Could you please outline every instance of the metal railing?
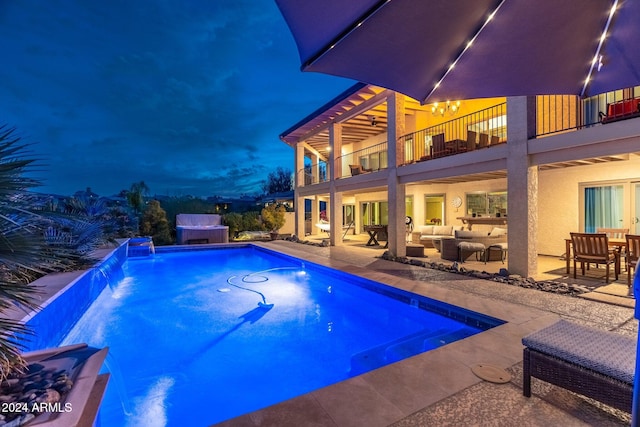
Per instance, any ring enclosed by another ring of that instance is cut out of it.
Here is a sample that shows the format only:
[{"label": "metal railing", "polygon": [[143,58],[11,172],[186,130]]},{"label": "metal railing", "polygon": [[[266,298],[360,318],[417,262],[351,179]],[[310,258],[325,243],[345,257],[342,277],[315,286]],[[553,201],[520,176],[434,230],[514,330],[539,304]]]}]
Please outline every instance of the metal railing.
[{"label": "metal railing", "polygon": [[376,171],[388,168],[387,151],[388,145],[386,141],[384,142],[345,154],[339,157],[342,166],[343,176],[350,176],[350,165],[360,165],[364,171]]},{"label": "metal railing", "polygon": [[[305,186],[319,183],[328,181],[328,168],[327,162],[323,161],[318,162],[318,163],[310,165],[305,165],[304,168],[297,171],[297,177],[303,177],[303,181]],[[314,174],[314,170],[318,170],[317,174]]]},{"label": "metal railing", "polygon": [[542,137],[562,132],[573,131],[627,118],[640,116],[640,86],[632,88],[605,93],[582,99],[573,95],[545,95],[536,97],[536,128],[535,137]]},{"label": "metal railing", "polygon": [[404,165],[418,161],[428,160],[432,158],[433,137],[442,134],[450,147],[447,151],[446,155],[456,154],[462,151],[466,151],[466,143],[469,131],[475,132],[477,139],[482,134],[486,135],[489,142],[486,146],[493,144],[506,142],[507,135],[506,102],[491,107],[477,111],[461,117],[402,136],[398,138],[398,144],[404,147]]}]

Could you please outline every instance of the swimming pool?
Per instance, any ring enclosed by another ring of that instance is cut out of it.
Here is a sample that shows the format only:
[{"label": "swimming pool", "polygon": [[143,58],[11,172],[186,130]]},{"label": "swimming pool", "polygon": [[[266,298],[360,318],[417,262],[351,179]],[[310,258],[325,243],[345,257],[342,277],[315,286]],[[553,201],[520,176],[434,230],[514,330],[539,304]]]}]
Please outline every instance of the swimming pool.
[{"label": "swimming pool", "polygon": [[85,342],[93,346],[110,348],[106,369],[112,375],[99,417],[101,425],[208,425],[267,406],[471,335],[501,324],[499,320],[405,292],[374,282],[252,246],[241,248],[158,253],[154,257],[127,260],[123,265],[124,277],[115,284],[105,288],[67,336],[62,343]]}]

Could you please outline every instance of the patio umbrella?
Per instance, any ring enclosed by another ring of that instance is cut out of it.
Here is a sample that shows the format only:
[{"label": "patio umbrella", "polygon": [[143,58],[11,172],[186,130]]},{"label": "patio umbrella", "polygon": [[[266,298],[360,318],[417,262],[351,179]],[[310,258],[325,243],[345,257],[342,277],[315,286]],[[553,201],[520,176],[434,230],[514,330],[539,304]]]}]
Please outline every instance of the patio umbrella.
[{"label": "patio umbrella", "polygon": [[633,86],[640,84],[640,49],[635,47],[640,37],[640,0],[433,0],[427,1],[405,0],[324,0],[320,2],[292,0],[275,0],[297,43],[303,70],[341,76],[395,90],[425,103],[442,100],[502,96],[557,94],[574,94],[585,96]]}]

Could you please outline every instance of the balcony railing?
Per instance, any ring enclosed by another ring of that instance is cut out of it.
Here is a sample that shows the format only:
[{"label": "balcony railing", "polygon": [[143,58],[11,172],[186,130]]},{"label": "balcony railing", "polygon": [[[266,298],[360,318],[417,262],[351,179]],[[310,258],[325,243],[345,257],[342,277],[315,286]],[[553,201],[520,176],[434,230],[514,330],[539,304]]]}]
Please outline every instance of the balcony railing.
[{"label": "balcony railing", "polygon": [[581,100],[578,96],[568,95],[545,95],[536,97],[536,137],[541,137],[558,133],[577,130],[628,118],[640,117],[640,86],[633,88],[610,92],[586,98]]},{"label": "balcony railing", "polygon": [[351,175],[350,169],[350,165],[360,165],[364,171],[376,171],[388,168],[387,146],[388,146],[387,142],[381,143],[368,147],[340,156],[343,171],[342,176],[346,177]]},{"label": "balcony railing", "polygon": [[[303,178],[304,185],[310,185],[328,181],[327,162],[323,161],[318,162],[318,163],[310,165],[305,165],[304,168],[297,171],[298,176]],[[317,174],[313,172],[317,170]]]},{"label": "balcony railing", "polygon": [[456,154],[470,149],[483,148],[500,143],[506,142],[507,132],[506,103],[502,103],[495,106],[480,110],[461,117],[402,136],[398,140],[398,144],[404,145],[404,164],[427,160],[438,157]]}]

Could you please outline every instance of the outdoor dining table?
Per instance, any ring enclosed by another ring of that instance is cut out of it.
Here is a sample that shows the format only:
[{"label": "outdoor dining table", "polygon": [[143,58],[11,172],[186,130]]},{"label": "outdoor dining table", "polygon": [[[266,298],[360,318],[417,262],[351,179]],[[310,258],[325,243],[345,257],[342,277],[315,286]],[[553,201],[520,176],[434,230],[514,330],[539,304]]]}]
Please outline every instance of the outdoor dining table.
[{"label": "outdoor dining table", "polygon": [[446,141],[445,144],[447,151],[453,154],[459,153],[465,151],[466,151],[467,146],[465,140],[457,139],[453,139],[455,140]]},{"label": "outdoor dining table", "polygon": [[[609,247],[618,251],[619,253],[626,249],[627,244],[626,239],[613,238],[609,238],[608,241]],[[571,256],[572,240],[571,238],[565,238],[566,250],[566,273],[569,274],[570,272],[570,262],[572,258]]]},{"label": "outdoor dining table", "polygon": [[[367,225],[363,228],[370,236],[366,246],[372,246],[379,245],[377,238],[378,234],[382,231],[387,232],[387,225]],[[388,244],[388,241],[385,247],[386,248]]]}]

